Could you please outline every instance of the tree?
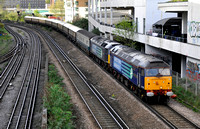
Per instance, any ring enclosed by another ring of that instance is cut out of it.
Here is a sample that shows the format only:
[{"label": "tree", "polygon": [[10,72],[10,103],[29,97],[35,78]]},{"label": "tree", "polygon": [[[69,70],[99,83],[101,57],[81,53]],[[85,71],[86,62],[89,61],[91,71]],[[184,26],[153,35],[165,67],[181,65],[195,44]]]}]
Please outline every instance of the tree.
[{"label": "tree", "polygon": [[46,5],[47,4],[50,4],[50,0],[45,0]]},{"label": "tree", "polygon": [[38,10],[34,10],[34,15],[38,17],[40,17],[41,16]]},{"label": "tree", "polygon": [[92,33],[99,35],[100,35],[100,32],[98,28],[94,28],[92,31]]},{"label": "tree", "polygon": [[113,31],[114,37],[115,40],[124,44],[125,45],[129,46],[130,47],[134,47],[135,43],[133,40],[134,39],[134,35],[136,27],[136,25],[134,21],[135,20],[131,20],[127,18],[125,18],[117,24],[115,26],[115,30]]},{"label": "tree", "polygon": [[28,8],[30,11],[31,7],[31,4],[29,3]]},{"label": "tree", "polygon": [[50,9],[50,13],[51,12],[55,14],[55,16],[59,16],[64,17],[65,15],[64,2],[63,0],[56,0],[55,4],[51,5]]},{"label": "tree", "polygon": [[10,20],[11,21],[17,21],[18,20],[18,16],[17,13],[13,12],[10,12],[10,14],[9,12],[7,16],[6,14],[6,19]]},{"label": "tree", "polygon": [[87,30],[88,30],[88,20],[84,18],[79,19],[81,18],[74,20],[73,20],[72,24],[79,27],[84,29]]},{"label": "tree", "polygon": [[16,6],[17,11],[20,11],[20,5],[18,3]]}]

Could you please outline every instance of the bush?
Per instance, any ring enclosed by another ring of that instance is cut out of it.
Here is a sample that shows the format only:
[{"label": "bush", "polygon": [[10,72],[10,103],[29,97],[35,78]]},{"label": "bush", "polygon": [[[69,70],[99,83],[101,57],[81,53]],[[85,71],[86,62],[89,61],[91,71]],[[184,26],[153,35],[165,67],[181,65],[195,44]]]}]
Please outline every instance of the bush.
[{"label": "bush", "polygon": [[72,22],[72,24],[86,30],[88,30],[88,20],[84,18],[80,18],[82,19],[77,19]]},{"label": "bush", "polygon": [[4,24],[2,23],[0,23],[0,29],[3,29],[4,28]]},{"label": "bush", "polygon": [[62,81],[63,79],[59,76],[57,75],[58,71],[56,69],[54,65],[50,65],[49,68],[48,76],[49,78],[49,84],[46,90],[46,96],[44,99],[44,104],[48,111],[48,128],[53,129],[59,129],[70,128],[74,128],[72,120],[72,118],[74,118],[71,111],[70,96],[69,96],[65,93],[63,88],[60,86],[63,85]]},{"label": "bush", "polygon": [[92,33],[99,35],[100,35],[100,32],[98,28],[96,28],[92,30]]},{"label": "bush", "polygon": [[[194,95],[194,94],[189,91],[185,91],[185,89],[183,87],[179,86],[173,86],[173,91],[178,97],[179,98],[184,101],[191,105],[193,105],[193,107],[195,107],[194,109],[192,110],[196,111],[196,109],[195,108],[196,108],[199,109],[200,109],[200,98],[199,97]],[[189,108],[191,108],[190,106]]]}]

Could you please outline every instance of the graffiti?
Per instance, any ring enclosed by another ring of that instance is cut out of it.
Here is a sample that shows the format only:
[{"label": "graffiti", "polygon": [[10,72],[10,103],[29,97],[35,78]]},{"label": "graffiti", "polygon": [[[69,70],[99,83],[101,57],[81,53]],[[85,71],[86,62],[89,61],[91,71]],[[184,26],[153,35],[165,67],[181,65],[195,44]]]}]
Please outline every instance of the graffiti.
[{"label": "graffiti", "polygon": [[200,22],[197,22],[193,21],[189,23],[189,34],[191,38],[200,38]]},{"label": "graffiti", "polygon": [[188,60],[187,63],[187,67],[186,72],[188,77],[195,80],[200,80],[200,64],[196,63],[193,62]]}]

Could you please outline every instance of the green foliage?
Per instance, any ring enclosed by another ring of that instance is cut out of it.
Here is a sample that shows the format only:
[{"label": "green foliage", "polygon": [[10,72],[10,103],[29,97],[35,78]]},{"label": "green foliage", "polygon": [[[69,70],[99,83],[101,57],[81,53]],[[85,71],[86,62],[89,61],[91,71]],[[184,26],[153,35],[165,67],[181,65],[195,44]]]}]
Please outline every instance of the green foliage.
[{"label": "green foliage", "polygon": [[0,23],[0,29],[3,29],[4,28],[4,24],[2,23]]},{"label": "green foliage", "polygon": [[16,6],[17,11],[21,10],[20,9],[20,5],[18,3]]},{"label": "green foliage", "polygon": [[50,12],[54,13],[55,16],[64,17],[65,15],[64,2],[63,0],[56,0],[55,4],[51,5],[50,10]]},{"label": "green foliage", "polygon": [[[183,87],[179,86],[173,86],[173,88],[172,88],[174,93],[179,97],[177,98],[181,98],[179,99],[183,100],[191,105],[194,105],[192,106],[200,110],[200,100],[199,96],[195,96],[194,94],[189,91],[185,91],[185,89]],[[195,109],[192,110],[197,111]],[[191,108],[190,106],[189,108]]]},{"label": "green foliage", "polygon": [[88,30],[88,19],[84,18],[80,18],[82,19],[76,19],[71,23],[74,25],[86,30]]},{"label": "green foliage", "polygon": [[49,83],[54,84],[63,85],[62,81],[64,81],[62,80],[64,79],[57,75],[58,71],[56,70],[54,65],[50,65],[49,68],[48,77],[49,75]]},{"label": "green foliage", "polygon": [[18,14],[15,12],[11,12],[7,14],[5,18],[8,20],[13,21],[17,21],[18,18]]},{"label": "green foliage", "polygon": [[31,4],[29,2],[28,7],[29,11],[31,8]]},{"label": "green foliage", "polygon": [[100,35],[100,32],[98,28],[94,28],[92,31],[92,33],[99,35]]},{"label": "green foliage", "polygon": [[67,95],[64,91],[62,87],[59,86],[63,85],[62,81],[63,79],[59,76],[57,74],[58,71],[56,69],[54,65],[50,65],[49,68],[48,77],[49,75],[49,84],[46,91],[46,96],[44,99],[44,104],[48,111],[48,128],[53,129],[63,129],[67,128],[69,129],[74,128],[72,120],[74,117],[71,111],[70,96]]},{"label": "green foliage", "polygon": [[47,4],[50,4],[50,0],[45,0],[46,5]]},{"label": "green foliage", "polygon": [[133,40],[136,27],[136,25],[134,21],[135,20],[130,20],[126,18],[124,19],[117,24],[115,26],[116,29],[113,32],[114,36],[115,34],[114,38],[116,41],[121,42],[121,43],[130,47],[134,47],[135,43]]},{"label": "green foliage", "polygon": [[171,2],[184,2],[189,0],[171,0]]}]

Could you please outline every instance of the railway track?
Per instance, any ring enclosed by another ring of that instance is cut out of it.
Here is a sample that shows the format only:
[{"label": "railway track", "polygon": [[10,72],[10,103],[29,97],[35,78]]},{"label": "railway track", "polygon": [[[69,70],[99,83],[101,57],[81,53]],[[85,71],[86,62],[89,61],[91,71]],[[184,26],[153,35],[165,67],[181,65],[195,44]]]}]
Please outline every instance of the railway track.
[{"label": "railway track", "polygon": [[[14,105],[10,117],[9,115],[9,120],[6,127],[7,129],[12,128],[16,128],[14,129],[21,128],[31,128],[32,121],[35,104],[39,79],[40,74],[41,54],[41,46],[39,37],[34,33],[27,29],[22,29],[27,32],[30,37],[31,41],[31,45],[28,49],[29,53],[30,52],[29,56],[29,60],[27,66],[25,70],[25,73],[22,80],[18,94],[15,101],[14,100]],[[24,56],[26,53],[25,49],[23,49],[23,52],[19,55],[12,61],[17,60],[22,61]],[[14,69],[10,69],[9,73],[13,73],[12,74],[8,76],[11,80],[16,76],[17,72],[18,71]],[[21,62],[17,64],[15,64],[15,68],[20,68]],[[21,38],[21,42],[25,45],[25,40]],[[18,26],[14,25],[12,26],[16,27],[21,28]],[[27,48],[23,45],[22,49],[23,48]],[[15,33],[15,35],[19,35],[17,34]]]},{"label": "railway track", "polygon": [[5,93],[7,88],[11,85],[13,84],[11,82],[12,80],[16,75],[23,60],[25,53],[26,49],[25,51],[25,43],[22,37],[18,34],[13,31],[7,26],[6,25],[7,30],[14,36],[16,40],[17,46],[15,50],[15,52],[12,57],[8,63],[6,67],[0,75],[0,100],[2,99]]},{"label": "railway track", "polygon": [[40,31],[38,31],[46,40],[46,42],[49,48],[53,53],[66,73],[69,77],[76,89],[82,99],[91,113],[100,128],[123,128],[127,129],[129,128],[116,112],[114,110],[97,90],[94,86],[89,83],[88,83],[87,79],[84,75],[72,61],[67,55],[57,44],[49,35],[45,33]]},{"label": "railway track", "polygon": [[[145,103],[131,91],[125,86],[124,86],[127,90],[129,92],[135,96],[138,100],[159,118],[167,125],[171,128],[175,129],[182,128],[195,129],[200,127],[180,114],[166,105],[149,105]],[[83,89],[84,90],[85,90],[85,87],[79,87],[80,86],[76,84],[76,81],[82,86],[84,84],[77,80],[73,80],[78,76],[74,73],[80,70],[76,70],[71,72],[72,71],[68,70],[73,68],[66,65],[65,61],[69,60],[70,63],[71,61],[71,60],[65,58],[69,58],[65,56],[67,56],[51,38],[51,41],[54,45],[50,44],[48,44],[49,48],[51,49],[65,71],[71,79],[80,95],[88,107],[98,124],[99,124],[100,128],[104,127],[106,126],[101,126],[101,125],[97,118],[100,116],[96,115],[95,117],[96,112],[91,109],[87,101],[87,99],[93,99],[93,98],[89,92],[90,91],[84,91],[85,93],[86,94],[81,94]],[[83,75],[78,75],[80,76],[86,80],[87,82],[87,78]],[[70,64],[74,67],[77,67],[73,65],[73,63]],[[47,34],[45,37],[46,37],[50,38]],[[62,56],[59,55],[59,53],[62,53]],[[120,81],[118,80],[119,83],[123,85]],[[56,51],[53,51],[57,49],[60,49]],[[104,70],[105,71],[110,74],[108,71]],[[103,115],[104,117],[106,116],[104,115]],[[114,78],[113,75],[112,77]],[[96,64],[98,64],[97,62]],[[80,74],[82,74],[81,72]],[[98,110],[100,110],[99,108]],[[89,96],[91,97],[88,97]]]},{"label": "railway track", "polygon": [[12,48],[9,52],[4,55],[1,55],[0,58],[0,63],[1,63],[13,57],[20,48],[20,41],[19,37],[14,34],[12,33],[14,33],[9,27],[5,25],[5,29],[12,35],[13,35],[14,39],[16,43],[15,47]]},{"label": "railway track", "polygon": [[196,129],[200,128],[200,127],[199,127],[195,124],[189,120],[187,119],[183,116],[168,106],[166,105],[151,105],[152,108],[163,117],[166,119],[171,126],[170,127],[177,129]]}]

